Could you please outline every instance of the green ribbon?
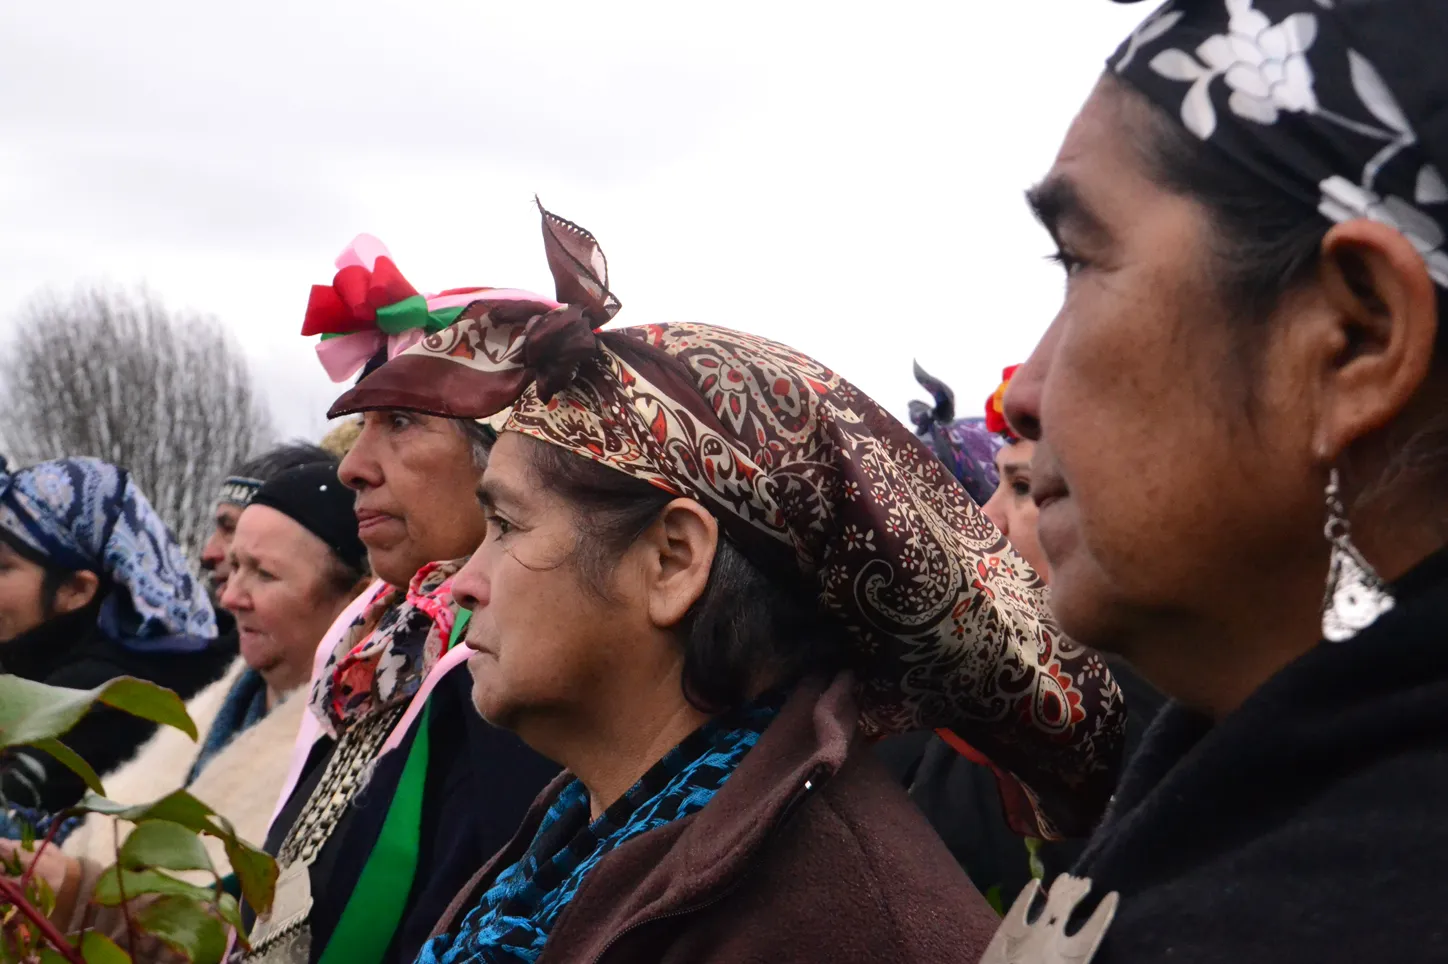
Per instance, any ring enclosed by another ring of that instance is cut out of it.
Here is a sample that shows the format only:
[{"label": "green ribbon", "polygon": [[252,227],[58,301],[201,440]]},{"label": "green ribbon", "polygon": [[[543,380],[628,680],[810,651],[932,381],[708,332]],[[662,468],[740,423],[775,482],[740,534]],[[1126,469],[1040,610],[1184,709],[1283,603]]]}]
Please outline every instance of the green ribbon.
[{"label": "green ribbon", "polygon": [[[332,936],[319,959],[319,964],[374,964],[383,958],[400,924],[415,881],[422,829],[422,814],[429,758],[431,700],[419,715],[419,725],[377,841],[371,851]],[[460,641],[472,613],[459,609],[450,638],[449,649]]]}]

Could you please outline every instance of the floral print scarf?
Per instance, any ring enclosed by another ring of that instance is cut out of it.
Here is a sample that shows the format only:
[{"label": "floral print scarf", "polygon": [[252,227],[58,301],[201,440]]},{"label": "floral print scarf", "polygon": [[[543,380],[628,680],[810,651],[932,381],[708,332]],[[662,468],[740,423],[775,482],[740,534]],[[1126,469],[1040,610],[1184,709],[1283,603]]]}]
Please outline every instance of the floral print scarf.
[{"label": "floral print scarf", "polygon": [[1417,247],[1438,287],[1448,289],[1448,184],[1442,175],[1448,160],[1448,129],[1442,105],[1448,86],[1441,55],[1448,17],[1440,0],[1172,0],[1145,20],[1108,61],[1113,73],[1177,117],[1186,129],[1281,192],[1299,198],[1307,210],[1315,209],[1326,224],[1366,218],[1394,227]]},{"label": "floral print scarf", "polygon": [[411,699],[448,646],[458,610],[451,596],[452,579],[467,559],[430,563],[419,570],[405,590],[389,586],[380,591],[343,635],[312,689],[310,709],[336,735],[357,720]]}]

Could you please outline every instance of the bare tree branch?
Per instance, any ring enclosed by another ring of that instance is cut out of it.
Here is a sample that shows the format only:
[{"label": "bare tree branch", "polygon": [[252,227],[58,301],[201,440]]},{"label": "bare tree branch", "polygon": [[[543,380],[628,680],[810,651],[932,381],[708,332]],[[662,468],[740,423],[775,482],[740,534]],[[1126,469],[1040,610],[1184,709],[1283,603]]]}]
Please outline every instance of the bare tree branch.
[{"label": "bare tree branch", "polygon": [[9,456],[20,465],[66,456],[94,455],[128,469],[194,560],[209,534],[211,498],[227,471],[272,440],[270,415],[254,388],[246,361],[213,315],[168,310],[152,292],[88,286],[64,296],[43,291],[19,315],[16,335],[0,357],[0,437]]}]

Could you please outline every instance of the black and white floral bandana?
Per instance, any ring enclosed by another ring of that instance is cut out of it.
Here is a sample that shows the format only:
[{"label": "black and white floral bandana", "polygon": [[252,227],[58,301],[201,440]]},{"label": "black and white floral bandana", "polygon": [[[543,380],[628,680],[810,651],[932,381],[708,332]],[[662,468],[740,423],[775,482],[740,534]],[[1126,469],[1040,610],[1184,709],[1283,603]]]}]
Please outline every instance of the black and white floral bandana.
[{"label": "black and white floral bandana", "polygon": [[1367,218],[1395,227],[1419,249],[1436,284],[1448,290],[1448,185],[1442,176],[1448,161],[1448,0],[1171,0],[1145,20],[1108,61],[1111,71],[1179,118],[1186,128],[1278,188],[1302,199],[1332,223]]}]

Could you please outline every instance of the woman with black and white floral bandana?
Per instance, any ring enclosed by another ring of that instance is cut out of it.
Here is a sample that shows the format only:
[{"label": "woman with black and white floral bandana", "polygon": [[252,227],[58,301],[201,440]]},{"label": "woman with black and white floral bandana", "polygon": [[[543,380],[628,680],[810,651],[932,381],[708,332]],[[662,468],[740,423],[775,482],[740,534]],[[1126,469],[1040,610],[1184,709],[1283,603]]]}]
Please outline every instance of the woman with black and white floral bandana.
[{"label": "woman with black and white floral bandana", "polygon": [[[1124,655],[1171,698],[1124,775],[1106,820],[1051,910],[1031,925],[1012,913],[986,960],[1132,962],[1445,961],[1448,833],[1441,809],[1448,787],[1448,373],[1448,255],[1442,247],[1448,228],[1448,5],[1436,0],[1183,0],[1156,11],[1119,50],[1069,132],[1051,171],[1030,196],[1068,275],[1064,306],[1004,397],[1014,429],[1036,442],[1031,482],[1060,625],[1081,642]],[[1024,930],[1061,930],[1082,879],[1091,880],[1068,955],[1003,939]]]}]

